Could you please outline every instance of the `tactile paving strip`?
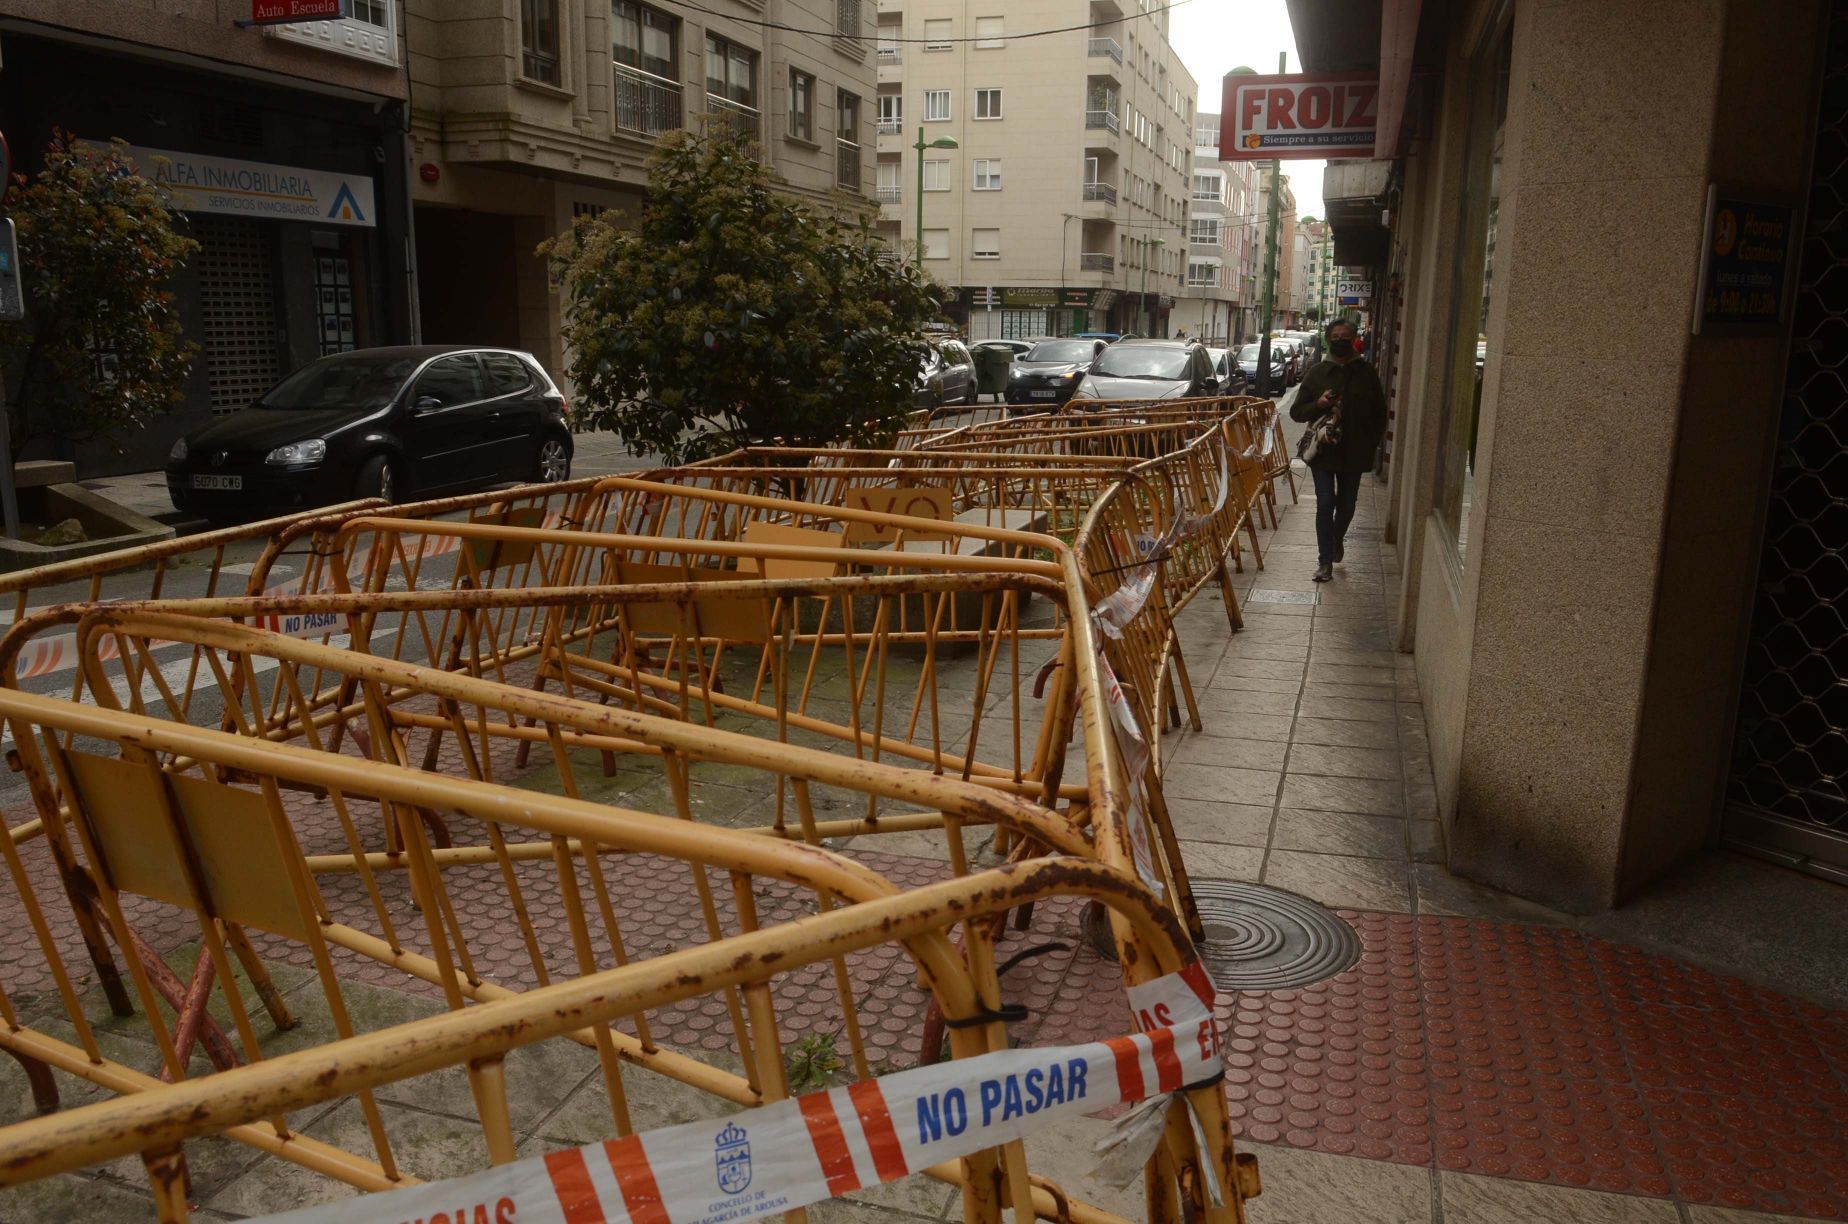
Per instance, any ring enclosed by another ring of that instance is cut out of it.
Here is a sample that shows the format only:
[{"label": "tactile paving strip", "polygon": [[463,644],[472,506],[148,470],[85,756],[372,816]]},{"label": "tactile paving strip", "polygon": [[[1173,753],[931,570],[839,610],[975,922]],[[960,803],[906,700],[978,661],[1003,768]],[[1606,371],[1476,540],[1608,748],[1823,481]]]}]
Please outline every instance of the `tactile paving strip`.
[{"label": "tactile paving strip", "polygon": [[[1296,989],[1222,992],[1218,1007],[1226,1046],[1228,1107],[1240,1138],[1324,1152],[1821,1220],[1848,1220],[1848,1013],[1835,1013],[1661,957],[1557,928],[1451,918],[1340,911],[1363,947],[1357,964],[1324,982]],[[1108,1035],[1120,1024],[1115,969],[1086,946],[1073,955],[1056,1009],[1033,1040],[1083,1040]]]}]

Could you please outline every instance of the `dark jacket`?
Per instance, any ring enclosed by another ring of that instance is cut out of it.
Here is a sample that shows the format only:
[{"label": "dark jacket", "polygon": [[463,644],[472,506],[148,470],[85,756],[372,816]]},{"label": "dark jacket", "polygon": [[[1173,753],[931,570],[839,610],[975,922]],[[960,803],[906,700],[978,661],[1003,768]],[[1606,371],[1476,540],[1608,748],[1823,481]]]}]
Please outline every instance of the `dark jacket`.
[{"label": "dark jacket", "polygon": [[1310,465],[1315,468],[1337,472],[1360,473],[1371,470],[1386,428],[1386,406],[1383,388],[1374,366],[1357,357],[1344,365],[1327,359],[1314,365],[1301,379],[1289,416],[1299,422],[1313,422],[1323,414],[1315,404],[1323,392],[1332,389],[1340,399],[1341,443],[1320,452]]}]

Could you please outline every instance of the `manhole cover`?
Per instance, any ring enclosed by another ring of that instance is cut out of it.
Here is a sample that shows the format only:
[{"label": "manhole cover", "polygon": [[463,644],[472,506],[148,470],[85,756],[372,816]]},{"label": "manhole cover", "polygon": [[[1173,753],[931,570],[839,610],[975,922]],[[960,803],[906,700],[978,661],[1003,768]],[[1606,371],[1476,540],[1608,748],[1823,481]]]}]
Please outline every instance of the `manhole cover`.
[{"label": "manhole cover", "polygon": [[1282,989],[1311,985],[1346,971],[1359,959],[1361,948],[1357,933],[1334,913],[1300,896],[1260,885],[1225,880],[1195,879],[1191,887],[1206,936],[1200,952],[1221,991]]},{"label": "manhole cover", "polygon": [[1319,592],[1313,591],[1295,591],[1266,589],[1258,588],[1248,593],[1245,602],[1250,603],[1294,604],[1317,604]]}]

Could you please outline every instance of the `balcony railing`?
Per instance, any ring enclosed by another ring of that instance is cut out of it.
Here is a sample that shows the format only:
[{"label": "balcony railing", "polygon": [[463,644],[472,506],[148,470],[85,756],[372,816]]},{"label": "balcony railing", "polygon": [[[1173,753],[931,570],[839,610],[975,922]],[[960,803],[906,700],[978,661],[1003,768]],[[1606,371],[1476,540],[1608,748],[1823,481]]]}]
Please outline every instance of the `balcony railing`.
[{"label": "balcony railing", "polygon": [[1108,37],[1095,37],[1088,40],[1088,54],[1093,57],[1108,57],[1120,64],[1123,62],[1123,49],[1121,45],[1116,39]]},{"label": "balcony railing", "polygon": [[1101,253],[1082,253],[1080,266],[1082,271],[1099,271],[1107,273],[1115,272],[1116,259],[1113,255]]},{"label": "balcony railing", "polygon": [[657,136],[683,127],[683,105],[680,85],[646,75],[618,64],[615,68],[615,121],[618,128],[651,136]]},{"label": "balcony railing", "polygon": [[902,202],[902,187],[898,186],[881,185],[877,189],[877,198],[879,202],[896,204]]},{"label": "balcony railing", "polygon": [[756,108],[746,106],[708,92],[707,101],[710,112],[708,123],[717,128],[728,129],[753,140],[761,139],[760,114]]},{"label": "balcony railing", "polygon": [[1084,187],[1084,200],[1088,202],[1093,201],[1103,202],[1114,205],[1118,200],[1118,193],[1116,188],[1111,184],[1099,182],[1085,182]]},{"label": "balcony railing", "polygon": [[897,135],[902,134],[903,122],[901,118],[882,118],[877,121],[876,126],[877,133],[881,135]]},{"label": "balcony railing", "polygon": [[895,65],[902,62],[902,48],[894,45],[882,45],[877,48],[877,62],[882,65]]},{"label": "balcony railing", "polygon": [[1120,117],[1114,110],[1086,110],[1086,129],[1106,129],[1113,133],[1120,133]]},{"label": "balcony railing", "polygon": [[837,140],[837,185],[842,189],[859,195],[863,188],[862,175],[862,147],[857,143],[845,140]]}]

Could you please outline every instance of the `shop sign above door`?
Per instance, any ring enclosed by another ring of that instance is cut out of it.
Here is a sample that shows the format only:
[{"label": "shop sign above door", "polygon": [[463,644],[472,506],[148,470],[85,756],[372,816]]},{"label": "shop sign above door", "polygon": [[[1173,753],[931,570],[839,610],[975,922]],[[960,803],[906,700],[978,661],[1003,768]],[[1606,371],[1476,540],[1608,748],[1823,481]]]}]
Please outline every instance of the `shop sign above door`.
[{"label": "shop sign above door", "polygon": [[1373,158],[1377,122],[1378,78],[1370,74],[1308,74],[1262,75],[1234,73],[1224,77],[1219,156],[1224,161],[1284,159]]},{"label": "shop sign above door", "polygon": [[251,18],[237,24],[250,26],[265,25],[278,25],[330,19],[342,19],[348,16],[348,0],[251,0]]},{"label": "shop sign above door", "polygon": [[259,219],[297,221],[373,228],[376,224],[374,189],[371,177],[158,149],[130,146],[127,153],[140,172],[168,191],[174,207],[182,211],[236,215]]},{"label": "shop sign above door", "polygon": [[1795,209],[1789,200],[1768,200],[1761,193],[1737,191],[1710,183],[1693,334],[1777,334],[1784,320],[1789,296],[1789,267],[1795,227]]}]

